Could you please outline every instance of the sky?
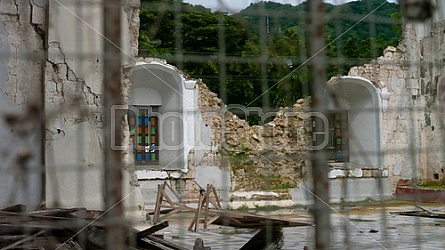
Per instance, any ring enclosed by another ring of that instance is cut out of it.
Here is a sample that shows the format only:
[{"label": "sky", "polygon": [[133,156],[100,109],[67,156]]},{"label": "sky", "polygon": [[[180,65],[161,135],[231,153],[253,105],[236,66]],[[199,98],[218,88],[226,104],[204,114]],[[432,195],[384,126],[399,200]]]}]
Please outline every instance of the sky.
[{"label": "sky", "polygon": [[[183,2],[189,3],[195,5],[201,5],[207,8],[211,8],[212,10],[216,10],[220,9],[222,2],[223,6],[223,10],[231,13],[238,12],[243,9],[247,7],[252,3],[256,3],[261,0],[183,0]],[[265,0],[267,1],[271,1],[280,3],[285,4],[298,5],[307,0]],[[325,0],[325,2],[337,5],[342,4],[346,2],[350,2],[353,0]],[[398,0],[387,0],[390,2],[395,2]]]}]

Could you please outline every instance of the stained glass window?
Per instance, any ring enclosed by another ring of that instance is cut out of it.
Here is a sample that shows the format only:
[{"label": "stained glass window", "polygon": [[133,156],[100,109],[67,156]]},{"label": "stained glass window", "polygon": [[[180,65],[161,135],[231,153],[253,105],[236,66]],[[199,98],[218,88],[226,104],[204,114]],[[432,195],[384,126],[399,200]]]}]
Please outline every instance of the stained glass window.
[{"label": "stained glass window", "polygon": [[347,112],[337,112],[328,114],[329,126],[329,142],[327,146],[329,153],[329,160],[339,162],[349,162],[348,141],[348,127]]},{"label": "stained glass window", "polygon": [[132,106],[128,114],[128,118],[130,133],[132,139],[134,160],[135,164],[143,165],[144,164],[158,164],[159,158],[159,144],[158,140],[159,134],[159,119],[155,115],[156,110],[157,112],[157,107],[146,107]]}]

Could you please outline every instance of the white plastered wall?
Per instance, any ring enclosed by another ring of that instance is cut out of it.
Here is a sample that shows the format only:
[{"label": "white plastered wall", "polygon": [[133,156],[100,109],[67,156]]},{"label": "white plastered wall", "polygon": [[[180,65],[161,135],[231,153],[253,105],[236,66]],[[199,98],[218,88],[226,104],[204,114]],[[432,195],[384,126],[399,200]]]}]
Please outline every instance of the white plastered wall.
[{"label": "white plastered wall", "polygon": [[[47,171],[46,178],[46,198],[47,206],[77,207],[81,206],[91,209],[104,210],[103,149],[112,145],[103,145],[103,134],[102,103],[101,99],[103,83],[103,44],[104,38],[102,33],[103,11],[103,1],[97,0],[79,3],[67,0],[60,1],[50,1],[48,41],[48,63],[46,73],[46,111],[48,115],[47,125],[46,158]],[[123,201],[128,216],[136,220],[141,220],[145,219],[143,200],[138,186],[134,184],[130,170],[124,168],[123,175]],[[123,64],[129,61],[129,44],[128,25],[126,15],[122,10],[122,48],[124,57]],[[56,125],[60,125],[60,132],[56,130]]]}]

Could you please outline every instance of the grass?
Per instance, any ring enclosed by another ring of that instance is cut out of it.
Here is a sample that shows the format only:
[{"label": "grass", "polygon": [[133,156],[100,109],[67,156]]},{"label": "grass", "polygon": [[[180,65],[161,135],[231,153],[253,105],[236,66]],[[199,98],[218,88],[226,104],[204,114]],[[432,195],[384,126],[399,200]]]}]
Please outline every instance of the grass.
[{"label": "grass", "polygon": [[248,210],[249,209],[247,205],[248,204],[243,204],[236,209],[237,210]]},{"label": "grass", "polygon": [[443,181],[435,180],[423,180],[425,181],[421,181],[419,184],[415,184],[411,185],[411,187],[416,188],[433,189],[440,189],[445,190],[445,184]]}]

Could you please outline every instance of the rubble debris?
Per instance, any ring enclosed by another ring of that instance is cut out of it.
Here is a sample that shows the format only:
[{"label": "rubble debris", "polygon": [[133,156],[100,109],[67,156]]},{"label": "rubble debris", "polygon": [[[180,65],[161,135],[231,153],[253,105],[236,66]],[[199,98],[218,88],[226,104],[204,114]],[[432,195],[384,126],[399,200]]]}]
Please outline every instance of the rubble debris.
[{"label": "rubble debris", "polygon": [[11,212],[22,213],[26,211],[26,205],[21,204],[18,204],[11,206],[1,209],[0,211],[5,212]]},{"label": "rubble debris", "polygon": [[[244,245],[240,250],[257,249],[269,249],[270,246],[274,246],[273,249],[281,249],[281,248],[284,244],[282,231],[283,227],[281,226],[264,226],[260,231],[245,244]],[[269,235],[270,237],[267,236]]]},{"label": "rubble debris", "polygon": [[[201,189],[197,208],[192,208],[180,202],[180,197],[166,181],[162,184],[159,184],[154,212],[154,222],[158,222],[162,219],[181,211],[188,211],[195,212],[195,215],[187,230],[196,232],[203,215],[203,226],[205,230],[209,224],[245,228],[250,228],[260,230],[240,249],[266,249],[272,246],[279,250],[283,244],[283,235],[282,231],[283,227],[293,227],[308,226],[312,225],[309,223],[284,219],[280,219],[249,213],[237,212],[223,209],[219,200],[216,189],[210,184],[207,185],[207,189]],[[206,250],[211,247],[204,247],[203,239],[197,238],[193,250]],[[169,211],[161,217],[162,211]],[[171,193],[173,197],[169,197],[168,193]],[[144,243],[148,240],[144,238]],[[270,235],[272,237],[265,237]]]},{"label": "rubble debris", "polygon": [[424,217],[438,219],[445,219],[445,213],[434,212],[424,208],[417,205],[415,206],[421,210],[423,211],[413,211],[395,212],[390,212],[390,214],[402,215],[407,216],[411,216]]},{"label": "rubble debris", "polygon": [[[45,208],[37,211],[26,212],[26,205],[18,204],[13,206],[0,209],[0,249],[37,249],[41,250],[48,249],[72,250],[93,249],[105,249],[106,233],[105,234],[106,224],[102,218],[103,212],[94,210],[88,210],[84,208],[69,208],[71,209],[59,208],[49,209]],[[138,231],[129,225],[124,225],[122,234],[125,235],[125,249],[154,249],[177,250],[185,250],[185,248],[155,236],[154,233],[169,226],[169,222],[165,221],[141,231]]]},{"label": "rubble debris", "polygon": [[[196,232],[198,229],[198,225],[201,220],[201,216],[204,216],[203,220],[204,230],[210,224],[243,228],[250,228],[261,229],[267,226],[280,227],[291,227],[310,226],[310,223],[285,219],[273,218],[256,214],[239,212],[223,209],[218,198],[215,188],[210,184],[207,185],[207,190],[201,190],[198,204],[198,208],[192,208],[183,203],[174,201],[175,198],[180,201],[179,195],[175,192],[171,186],[165,181],[164,183],[158,185],[158,190],[154,213],[154,222],[158,222],[165,218],[181,211],[191,211],[196,213],[187,230]],[[168,213],[162,216],[161,217],[162,212],[161,208],[168,209]],[[173,194],[173,198],[168,195],[167,191]]]}]

